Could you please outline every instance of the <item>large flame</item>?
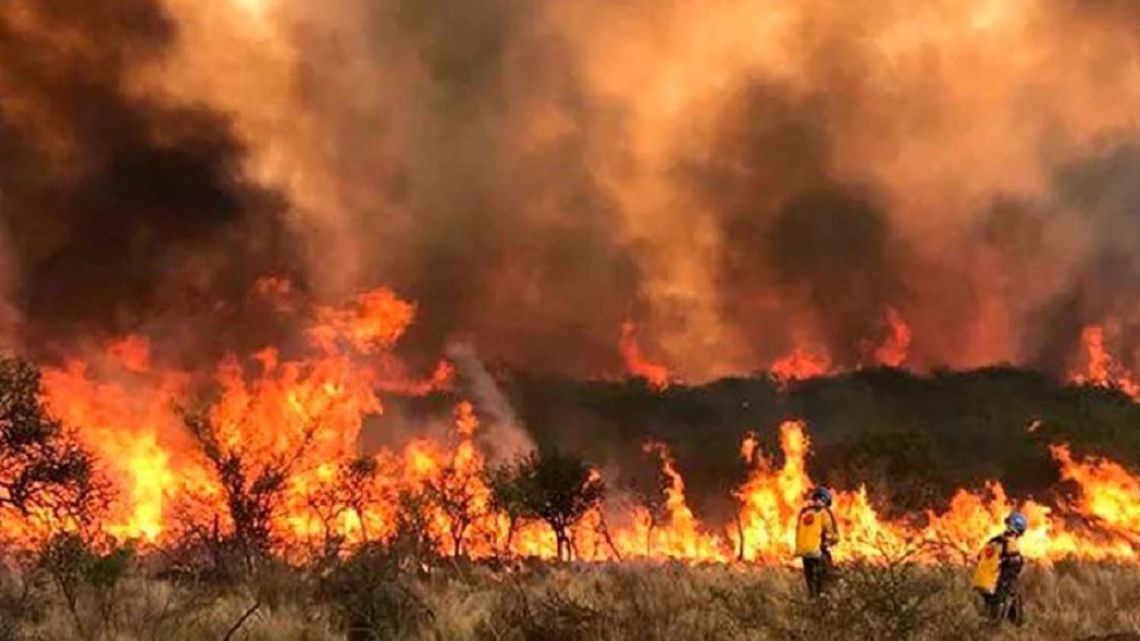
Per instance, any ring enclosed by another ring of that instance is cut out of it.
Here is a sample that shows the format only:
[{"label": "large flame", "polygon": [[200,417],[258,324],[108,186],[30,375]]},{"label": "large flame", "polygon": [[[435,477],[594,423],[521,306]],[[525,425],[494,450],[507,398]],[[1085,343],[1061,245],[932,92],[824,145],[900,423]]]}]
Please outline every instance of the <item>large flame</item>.
[{"label": "large flame", "polygon": [[1116,360],[1106,346],[1105,328],[1099,325],[1089,325],[1082,331],[1082,342],[1084,349],[1084,369],[1073,373],[1072,380],[1078,384],[1093,385],[1118,389],[1135,399],[1140,399],[1140,385],[1135,380],[1131,372]]},{"label": "large flame", "polygon": [[[1066,478],[1076,481],[1082,491],[1080,502],[1058,511],[1030,500],[1019,504],[1009,498],[1001,485],[991,481],[982,492],[958,491],[945,512],[928,512],[913,519],[892,522],[879,516],[862,487],[854,491],[836,493],[834,509],[843,541],[835,550],[838,559],[872,559],[901,555],[921,559],[967,560],[998,527],[1009,512],[1019,508],[1029,517],[1030,529],[1021,547],[1028,557],[1048,561],[1068,557],[1123,560],[1134,559],[1140,517],[1133,506],[1140,497],[1140,481],[1118,464],[1108,461],[1074,464],[1063,446],[1053,450]],[[758,453],[754,436],[747,440],[741,454],[755,466],[752,476],[737,493],[741,503],[740,526],[735,538],[742,558],[772,561],[787,560],[791,554],[796,518],[806,492],[814,486],[804,467],[809,446],[803,422],[787,422],[780,428],[784,462],[778,469]]]},{"label": "large flame", "polygon": [[[258,290],[286,302],[278,310],[307,317],[306,345],[288,350],[267,347],[250,355],[225,357],[206,378],[159,366],[146,337],[128,336],[93,355],[45,370],[45,402],[95,455],[117,493],[100,527],[108,537],[155,546],[171,545],[193,528],[234,529],[227,507],[236,477],[247,489],[280,473],[283,480],[267,519],[277,553],[295,558],[336,546],[342,550],[393,536],[412,508],[420,533],[444,554],[478,558],[511,554],[550,558],[558,554],[554,534],[543,522],[513,522],[496,509],[478,436],[481,425],[472,402],[460,402],[446,431],[429,425],[400,448],[364,453],[357,450],[364,424],[383,411],[383,390],[428,391],[448,385],[450,368],[444,364],[424,380],[410,379],[390,351],[414,320],[415,308],[386,289],[365,293],[341,307],[308,307],[293,299],[286,284],[262,282]],[[1031,523],[1023,547],[1028,556],[1046,561],[1069,557],[1135,560],[1140,536],[1140,478],[1116,462],[1098,458],[1078,462],[1064,445],[1051,448],[1063,478],[1073,482],[1078,494],[1050,505],[1013,499],[994,481],[977,490],[960,490],[946,508],[896,519],[883,517],[862,487],[834,493],[842,540],[834,552],[840,561],[904,554],[920,559],[967,560],[1013,508],[1025,511]],[[797,514],[815,483],[808,473],[811,444],[804,422],[790,421],[780,426],[780,457],[764,454],[757,435],[746,436],[740,450],[749,475],[734,493],[738,513],[726,523],[704,522],[686,501],[683,473],[663,443],[644,446],[659,462],[662,481],[659,513],[615,501],[592,510],[572,529],[572,551],[577,558],[600,560],[636,558],[777,563],[790,561]],[[29,547],[42,532],[12,515],[0,515],[6,538]],[[901,319],[893,318],[883,360],[895,360],[907,343]],[[207,435],[187,429],[187,418],[197,416]],[[219,460],[231,465],[224,479]]]},{"label": "large flame", "polygon": [[687,503],[685,495],[685,484],[668,449],[664,444],[652,442],[645,445],[645,450],[656,455],[661,465],[661,471],[667,483],[662,495],[664,518],[659,519],[643,506],[635,507],[634,524],[630,527],[620,531],[617,540],[626,555],[654,558],[668,558],[695,561],[723,561],[730,558],[721,537],[707,530],[699,521]]},{"label": "large flame", "polygon": [[1122,466],[1110,460],[1096,458],[1081,462],[1075,462],[1067,446],[1053,446],[1052,453],[1061,466],[1062,477],[1075,482],[1081,487],[1081,494],[1077,501],[1076,510],[1083,518],[1135,545],[1140,543],[1140,493],[1140,478],[1131,474]]}]

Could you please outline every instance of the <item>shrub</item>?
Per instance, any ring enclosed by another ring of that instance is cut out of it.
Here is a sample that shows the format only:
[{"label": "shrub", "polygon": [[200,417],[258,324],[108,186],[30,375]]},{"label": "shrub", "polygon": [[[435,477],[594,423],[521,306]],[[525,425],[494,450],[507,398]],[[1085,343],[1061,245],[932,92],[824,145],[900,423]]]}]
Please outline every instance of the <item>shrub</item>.
[{"label": "shrub", "polygon": [[603,480],[580,458],[559,452],[533,452],[492,476],[492,487],[496,495],[495,503],[507,506],[517,504],[523,517],[545,521],[555,534],[559,560],[570,560],[572,553],[570,530],[589,510],[598,506],[606,494]]},{"label": "shrub", "polygon": [[86,540],[75,534],[61,534],[51,539],[40,554],[39,567],[50,579],[62,597],[65,605],[73,620],[76,633],[85,639],[105,636],[116,626],[116,615],[120,600],[120,586],[132,563],[134,552],[130,547],[116,547],[105,553],[94,551]]},{"label": "shrub", "polygon": [[37,575],[20,575],[3,571],[0,575],[0,641],[22,641],[27,637],[22,633],[25,627],[39,623],[44,616],[47,607],[44,584]]},{"label": "shrub", "polygon": [[402,572],[400,555],[390,546],[372,545],[361,549],[325,579],[322,595],[335,613],[335,619],[350,641],[382,641],[410,638],[434,615],[414,581]]},{"label": "shrub", "polygon": [[602,613],[584,599],[550,586],[537,587],[520,580],[506,584],[499,593],[498,599],[491,612],[478,631],[479,639],[489,641],[595,641],[606,637],[606,619]]},{"label": "shrub", "polygon": [[860,563],[843,566],[838,577],[818,600],[797,595],[784,618],[770,620],[778,637],[791,640],[807,638],[838,641],[870,639],[934,639],[947,641],[976,638],[980,633],[981,619],[969,603],[972,593],[960,578],[960,569],[953,567],[929,568],[907,561],[889,562],[880,564]]}]

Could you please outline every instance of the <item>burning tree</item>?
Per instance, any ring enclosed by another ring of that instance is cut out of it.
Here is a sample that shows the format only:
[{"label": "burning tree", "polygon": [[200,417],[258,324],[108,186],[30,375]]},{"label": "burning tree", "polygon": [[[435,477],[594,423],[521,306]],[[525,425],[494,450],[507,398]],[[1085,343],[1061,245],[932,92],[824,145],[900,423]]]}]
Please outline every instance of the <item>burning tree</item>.
[{"label": "burning tree", "polygon": [[427,498],[446,518],[448,536],[452,545],[452,554],[459,557],[463,552],[464,540],[470,527],[478,520],[488,514],[491,492],[485,480],[483,457],[477,450],[472,437],[479,424],[472,403],[464,401],[457,406],[455,424],[460,440],[449,462],[424,482],[424,490]]},{"label": "burning tree", "polygon": [[[49,414],[41,402],[42,393],[41,374],[33,365],[15,358],[0,358],[0,523],[5,523],[5,512],[12,512],[40,535],[61,529],[70,530],[81,528],[89,523],[97,510],[107,499],[107,489],[95,475],[93,459],[63,427],[60,421]],[[10,533],[23,531],[23,527],[5,525],[4,530]]]},{"label": "burning tree", "polygon": [[305,502],[309,509],[319,520],[323,537],[321,553],[327,558],[334,559],[338,557],[346,540],[347,519],[351,517],[352,521],[359,527],[359,543],[366,544],[370,543],[368,523],[365,515],[371,502],[385,500],[378,493],[376,482],[378,466],[375,458],[364,456],[338,462],[331,481],[316,484],[306,493]]},{"label": "burning tree", "polygon": [[528,513],[524,489],[518,481],[517,466],[511,465],[503,465],[492,468],[487,474],[487,483],[491,491],[490,506],[493,512],[504,515],[507,520],[507,527],[506,536],[502,549],[507,554],[511,554],[515,535],[522,520],[527,517]]},{"label": "burning tree", "polygon": [[515,490],[522,512],[526,517],[540,519],[546,522],[554,532],[557,544],[557,555],[560,560],[570,560],[572,553],[570,530],[586,513],[600,504],[605,495],[605,485],[599,475],[579,457],[557,452],[545,453],[534,452],[513,464],[511,474]]},{"label": "burning tree", "polygon": [[[202,453],[219,482],[232,528],[232,542],[243,556],[250,570],[257,559],[267,556],[271,551],[273,517],[279,508],[289,480],[313,438],[315,426],[308,428],[296,446],[289,451],[271,454],[246,451],[240,443],[223,438],[214,421],[202,413],[184,413],[184,421],[190,433],[200,446]],[[215,526],[214,539],[220,537]]]},{"label": "burning tree", "polygon": [[[653,550],[652,542],[655,530],[668,520],[670,513],[668,503],[668,497],[671,486],[670,479],[661,465],[650,466],[642,465],[635,472],[629,486],[637,505],[641,509],[645,519],[645,555],[651,555]],[[643,448],[644,452],[657,458],[667,455],[664,445],[656,443],[647,443]]]},{"label": "burning tree", "polygon": [[486,488],[479,476],[468,472],[457,464],[453,463],[442,468],[438,474],[426,482],[425,491],[428,499],[447,516],[448,532],[452,546],[452,554],[457,557],[463,553],[463,545],[466,534],[473,522],[485,513],[486,505]]},{"label": "burning tree", "polygon": [[361,540],[366,544],[369,540],[369,533],[365,516],[367,508],[369,502],[374,499],[373,492],[375,478],[378,472],[378,468],[376,460],[370,457],[360,457],[346,463],[342,463],[340,471],[340,480],[337,484],[344,494],[344,503],[354,514],[361,529]]}]

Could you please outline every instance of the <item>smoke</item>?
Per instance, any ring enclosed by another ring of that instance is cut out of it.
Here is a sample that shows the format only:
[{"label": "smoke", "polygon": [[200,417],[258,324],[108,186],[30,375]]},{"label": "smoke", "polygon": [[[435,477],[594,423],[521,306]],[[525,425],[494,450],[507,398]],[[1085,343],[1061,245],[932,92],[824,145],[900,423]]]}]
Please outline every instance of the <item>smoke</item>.
[{"label": "smoke", "polygon": [[448,345],[447,355],[457,365],[467,392],[472,396],[485,426],[481,434],[485,446],[484,451],[488,452],[492,461],[512,460],[534,449],[534,445],[529,434],[518,419],[510,403],[482,362],[470,346],[454,340]]},{"label": "smoke", "polygon": [[[18,325],[18,311],[8,302],[12,291],[18,280],[17,267],[13,258],[13,252],[10,246],[6,228],[0,225],[0,348],[6,352],[12,348],[10,343]],[[0,224],[5,220],[3,193],[0,191]]]},{"label": "smoke", "polygon": [[1043,347],[1040,351],[1043,367],[1050,368],[1063,358],[1063,347],[1080,329],[1080,325],[1091,323],[1105,324],[1125,365],[1131,369],[1137,365],[1139,330],[1135,295],[1140,289],[1140,223],[1134,215],[1140,205],[1140,189],[1133,178],[1140,169],[1140,147],[1132,143],[1110,147],[1102,154],[1062,168],[1057,173],[1058,205],[1067,211],[1079,213],[1079,224],[1085,235],[1084,258],[1073,273],[1071,285],[1049,302],[1054,321],[1044,328]]},{"label": "smoke", "polygon": [[57,1],[10,0],[0,10],[0,190],[15,282],[2,295],[23,320],[25,340],[41,343],[79,334],[157,326],[193,345],[196,334],[235,344],[257,337],[244,297],[253,279],[268,272],[291,274],[317,297],[334,301],[365,287],[387,284],[418,305],[418,319],[399,349],[414,363],[430,364],[459,335],[482,357],[524,369],[584,376],[621,370],[618,337],[623,320],[636,320],[642,351],[690,382],[763,368],[798,345],[824,349],[838,367],[865,364],[896,313],[914,332],[905,364],[917,368],[1011,362],[1065,372],[1085,324],[1102,323],[1125,362],[1136,360],[1139,282],[1134,227],[1140,40],[1133,2],[1049,0],[871,0],[630,2],[385,0]]},{"label": "smoke", "polygon": [[0,8],[0,189],[7,242],[4,262],[19,278],[4,292],[9,303],[21,311],[28,342],[70,342],[84,335],[121,333],[170,317],[207,335],[206,317],[225,318],[259,275],[290,268],[280,216],[286,207],[284,198],[245,179],[240,168],[244,147],[233,134],[225,116],[205,106],[164,104],[131,85],[136,71],[160,58],[178,28],[155,2],[145,0],[44,3],[16,0]]}]

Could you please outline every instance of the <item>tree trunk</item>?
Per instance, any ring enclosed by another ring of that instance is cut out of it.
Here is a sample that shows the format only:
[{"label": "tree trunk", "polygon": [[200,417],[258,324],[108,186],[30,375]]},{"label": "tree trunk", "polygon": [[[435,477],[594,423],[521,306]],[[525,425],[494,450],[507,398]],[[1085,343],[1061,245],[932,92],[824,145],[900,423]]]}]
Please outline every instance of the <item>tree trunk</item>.
[{"label": "tree trunk", "polygon": [[507,556],[512,556],[513,554],[512,550],[514,537],[517,524],[517,519],[512,516],[508,516],[508,527],[505,545],[505,552]]},{"label": "tree trunk", "polygon": [[369,540],[366,523],[364,517],[363,509],[355,506],[353,509],[357,516],[361,531],[361,543],[365,544],[369,543]]},{"label": "tree trunk", "polygon": [[557,529],[555,533],[557,544],[557,553],[559,561],[569,561],[570,543],[569,539],[565,531],[561,529]]},{"label": "tree trunk", "polygon": [[738,511],[734,518],[738,535],[738,543],[737,560],[741,562],[745,561],[745,533],[741,519]]},{"label": "tree trunk", "polygon": [[609,532],[607,522],[603,516],[599,524],[599,530],[614,559],[619,562],[623,560],[620,552],[614,542]]}]

